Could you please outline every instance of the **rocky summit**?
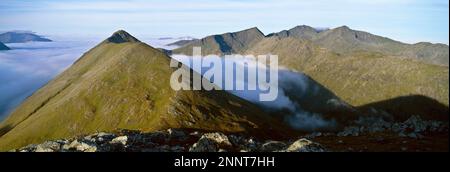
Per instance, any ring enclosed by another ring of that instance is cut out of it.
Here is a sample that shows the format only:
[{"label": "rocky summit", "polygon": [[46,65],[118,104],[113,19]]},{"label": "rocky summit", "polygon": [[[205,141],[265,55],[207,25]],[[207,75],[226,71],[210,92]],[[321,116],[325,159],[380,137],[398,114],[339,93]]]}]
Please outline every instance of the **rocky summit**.
[{"label": "rocky summit", "polygon": [[131,35],[127,32],[123,30],[118,30],[120,31],[117,31],[111,36],[107,39],[106,38],[105,42],[116,43],[134,42],[140,42],[139,40]]}]

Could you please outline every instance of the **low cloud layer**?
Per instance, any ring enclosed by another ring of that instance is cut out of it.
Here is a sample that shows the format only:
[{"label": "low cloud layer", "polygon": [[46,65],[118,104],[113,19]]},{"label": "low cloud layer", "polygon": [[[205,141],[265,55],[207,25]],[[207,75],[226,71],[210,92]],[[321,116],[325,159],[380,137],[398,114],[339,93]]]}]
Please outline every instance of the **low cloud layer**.
[{"label": "low cloud layer", "polygon": [[[311,130],[331,128],[335,126],[336,122],[333,120],[327,120],[323,118],[320,113],[318,113],[306,110],[302,105],[308,104],[309,105],[313,105],[315,101],[321,101],[320,108],[325,107],[326,101],[334,98],[332,94],[324,94],[320,91],[323,91],[321,87],[314,82],[308,77],[302,73],[290,71],[285,69],[278,69],[278,78],[279,80],[278,85],[264,85],[264,87],[278,87],[278,97],[273,101],[259,101],[259,94],[268,92],[260,89],[252,90],[247,89],[249,85],[247,78],[243,80],[234,80],[234,82],[244,82],[245,90],[226,90],[235,95],[259,105],[271,112],[277,113],[282,112],[285,117],[286,122],[294,128],[301,130]],[[172,57],[186,65],[193,62],[193,60],[200,60],[200,58],[192,58],[191,56],[179,55],[172,55]],[[242,58],[235,58],[231,59],[239,65],[244,65],[243,61],[248,62],[248,59]],[[247,68],[255,68],[259,64],[249,64]],[[203,75],[208,68],[203,68],[201,72]],[[220,88],[224,88],[225,81],[223,82]]]},{"label": "low cloud layer", "polygon": [[[100,42],[102,38],[84,38],[62,37],[52,36],[53,42],[39,42],[17,43],[6,44],[13,50],[4,51],[0,51],[0,121],[7,117],[10,112],[24,100],[34,92],[67,68],[83,54]],[[183,38],[144,38],[143,41],[155,47],[169,49],[177,48],[172,46],[165,45],[179,40]]]},{"label": "low cloud layer", "polygon": [[[72,41],[38,42],[7,44],[12,50],[0,52],[0,121],[4,119],[13,109],[34,92],[72,64],[77,59],[101,40],[81,41]],[[325,97],[325,100],[320,100],[319,94],[320,88],[305,75],[301,73],[293,72],[288,70],[280,69],[278,72],[279,75],[278,96],[274,101],[267,102],[259,101],[259,97],[260,93],[265,93],[268,91],[256,90],[230,90],[229,92],[247,100],[260,105],[270,111],[275,111],[285,112],[286,122],[295,128],[305,130],[311,130],[331,127],[335,125],[335,121],[323,119],[319,112],[304,107],[315,107],[310,103],[316,100],[321,104],[332,96]],[[155,38],[146,38],[141,40],[155,47],[168,49],[175,48],[164,46],[168,43],[177,41],[179,38],[167,38],[163,39]],[[192,60],[190,56],[174,55],[173,58],[181,61],[186,58]],[[248,85],[247,80],[235,80],[235,82],[244,82],[247,89]],[[239,64],[243,64],[241,59],[234,59]],[[248,67],[254,67],[258,64],[255,64]]]},{"label": "low cloud layer", "polygon": [[0,52],[0,120],[4,119],[11,111],[27,97],[50,80],[56,75],[72,64],[83,53],[93,46],[93,43],[81,41],[59,41],[55,42],[34,42],[7,44],[12,50]]}]

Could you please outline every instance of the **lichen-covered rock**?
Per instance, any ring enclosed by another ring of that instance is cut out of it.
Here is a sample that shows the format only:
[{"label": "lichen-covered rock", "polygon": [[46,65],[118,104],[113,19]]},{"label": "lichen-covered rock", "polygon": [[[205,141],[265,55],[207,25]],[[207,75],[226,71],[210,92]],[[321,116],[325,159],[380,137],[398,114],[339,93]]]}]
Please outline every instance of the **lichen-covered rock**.
[{"label": "lichen-covered rock", "polygon": [[[353,125],[345,128],[340,133],[327,133],[315,132],[303,136],[309,136],[312,138],[305,138],[294,141],[279,141],[267,140],[263,142],[257,138],[251,136],[240,134],[235,134],[227,135],[218,132],[212,133],[204,133],[197,131],[192,131],[188,132],[180,129],[171,129],[146,133],[139,131],[118,131],[118,133],[96,133],[80,137],[51,141],[47,141],[40,144],[34,144],[12,150],[14,152],[183,152],[187,151],[196,152],[235,152],[239,151],[244,152],[318,152],[329,151],[319,144],[310,140],[318,137],[322,137],[333,136],[350,136],[355,137],[363,135],[370,131],[375,130],[367,128],[371,126],[363,126]],[[390,125],[382,122],[373,126],[383,127],[384,132],[392,132],[399,137],[407,138],[420,139],[428,137],[429,132],[435,132],[448,131],[448,123],[436,121],[424,121],[417,117],[413,117],[401,123],[392,123],[389,130],[385,129]],[[336,139],[336,143],[342,146],[346,144],[350,138],[349,138]],[[371,140],[381,143],[387,140],[381,137],[373,137]],[[324,138],[316,138],[319,141]],[[366,150],[366,148],[358,150]]]},{"label": "lichen-covered rock", "polygon": [[202,138],[206,138],[211,140],[218,144],[218,145],[223,146],[232,146],[232,145],[228,138],[225,134],[216,132],[217,133],[207,133],[202,136]]},{"label": "lichen-covered rock", "polygon": [[35,152],[37,148],[37,145],[33,144],[32,144],[30,145],[29,145],[25,147],[18,149],[18,152]]},{"label": "lichen-covered rock", "polygon": [[269,152],[280,151],[284,149],[285,149],[286,145],[286,143],[278,141],[269,141],[263,144],[262,145],[260,149],[260,151],[265,152]]},{"label": "lichen-covered rock", "polygon": [[97,150],[97,146],[91,143],[87,143],[78,141],[79,140],[74,140],[69,144],[63,145],[62,149],[64,150],[71,151],[88,152],[96,152]]},{"label": "lichen-covered rock", "polygon": [[324,147],[319,144],[303,138],[296,141],[289,145],[289,147],[284,151],[289,152],[325,152],[326,150]]},{"label": "lichen-covered rock", "polygon": [[61,144],[55,141],[47,141],[43,143],[36,146],[36,148],[35,152],[52,152],[59,151],[61,148]]},{"label": "lichen-covered rock", "polygon": [[217,143],[216,143],[212,140],[203,137],[201,138],[200,138],[198,142],[195,143],[190,147],[189,152],[217,152],[218,150]]},{"label": "lichen-covered rock", "polygon": [[113,144],[119,144],[126,145],[128,140],[128,137],[126,136],[121,136],[117,137],[111,140],[110,143]]},{"label": "lichen-covered rock", "polygon": [[194,144],[190,147],[189,151],[194,152],[216,152],[221,148],[228,148],[232,146],[232,145],[228,138],[225,134],[215,132],[217,133],[207,133],[203,135],[202,136],[198,141],[198,142]]}]

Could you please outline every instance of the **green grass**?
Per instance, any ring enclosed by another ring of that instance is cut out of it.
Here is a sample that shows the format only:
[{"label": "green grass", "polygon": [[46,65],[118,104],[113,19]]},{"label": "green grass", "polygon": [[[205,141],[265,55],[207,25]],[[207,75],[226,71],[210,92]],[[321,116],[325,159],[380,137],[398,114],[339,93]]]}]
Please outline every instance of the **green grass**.
[{"label": "green grass", "polygon": [[0,137],[0,150],[3,151],[49,140],[72,137],[100,131],[113,131],[119,129],[128,129],[146,131],[151,131],[169,128],[187,128],[228,132],[250,132],[268,137],[286,131],[280,120],[275,120],[254,105],[224,91],[173,91],[168,83],[173,70],[169,65],[169,58],[161,52],[143,43],[102,43],[88,52],[69,68],[36,92],[17,108],[0,126],[4,135]]},{"label": "green grass", "polygon": [[[448,108],[449,102],[449,68],[444,66],[428,64],[408,58],[400,58],[387,56],[381,53],[374,53],[359,51],[349,54],[337,54],[327,49],[316,46],[309,41],[307,41],[291,38],[266,38],[248,51],[247,54],[265,54],[269,53],[279,55],[279,65],[295,70],[303,72],[329,89],[345,101],[355,106],[363,106],[367,104],[384,101],[404,96],[416,95],[420,95],[434,99]],[[432,114],[422,114],[425,115],[434,115]]]}]

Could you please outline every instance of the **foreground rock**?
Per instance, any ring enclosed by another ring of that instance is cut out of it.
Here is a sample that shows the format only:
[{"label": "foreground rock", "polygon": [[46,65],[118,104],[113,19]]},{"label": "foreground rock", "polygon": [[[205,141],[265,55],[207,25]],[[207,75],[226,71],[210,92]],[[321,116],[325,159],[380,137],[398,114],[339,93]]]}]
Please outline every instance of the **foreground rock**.
[{"label": "foreground rock", "polygon": [[324,152],[327,150],[319,144],[306,139],[299,139],[290,145],[286,150],[288,152]]},{"label": "foreground rock", "polygon": [[324,147],[319,144],[303,138],[298,140],[288,141],[259,140],[239,135],[227,135],[219,132],[207,133],[203,133],[196,131],[190,133],[180,130],[170,129],[166,131],[159,131],[148,133],[143,133],[135,131],[123,131],[116,133],[106,133],[102,132],[89,135],[82,137],[63,140],[47,141],[43,143],[34,145],[30,145],[20,149],[11,151],[20,152],[189,152],[279,152],[322,152],[327,151]]},{"label": "foreground rock", "polygon": [[384,120],[380,117],[371,117],[361,118],[355,122],[355,125],[345,127],[342,131],[337,133],[337,136],[357,136],[366,134],[370,133],[383,132],[392,132],[397,134],[401,137],[408,137],[412,138],[417,139],[423,138],[423,134],[427,133],[446,132],[448,133],[448,123],[440,121],[428,120],[424,120],[419,116],[414,115],[410,117],[410,118],[403,122],[388,122]]},{"label": "foreground rock", "polygon": [[15,150],[10,150],[14,152],[318,152],[341,151],[441,151],[448,150],[448,129],[448,122],[424,120],[417,116],[412,116],[404,122],[388,122],[380,118],[361,118],[351,125],[346,127],[341,132],[313,132],[305,135],[299,138],[294,138],[287,140],[262,140],[250,136],[235,134],[226,134],[218,132],[210,132],[190,131],[175,129],[171,129],[146,133],[135,131],[124,130],[112,133],[101,132],[76,138],[47,141],[39,144],[31,145]]},{"label": "foreground rock", "polygon": [[233,146],[229,141],[227,136],[221,133],[206,133],[195,143],[190,147],[189,151],[192,152],[216,152],[220,150],[225,150],[226,148],[230,148]]}]

